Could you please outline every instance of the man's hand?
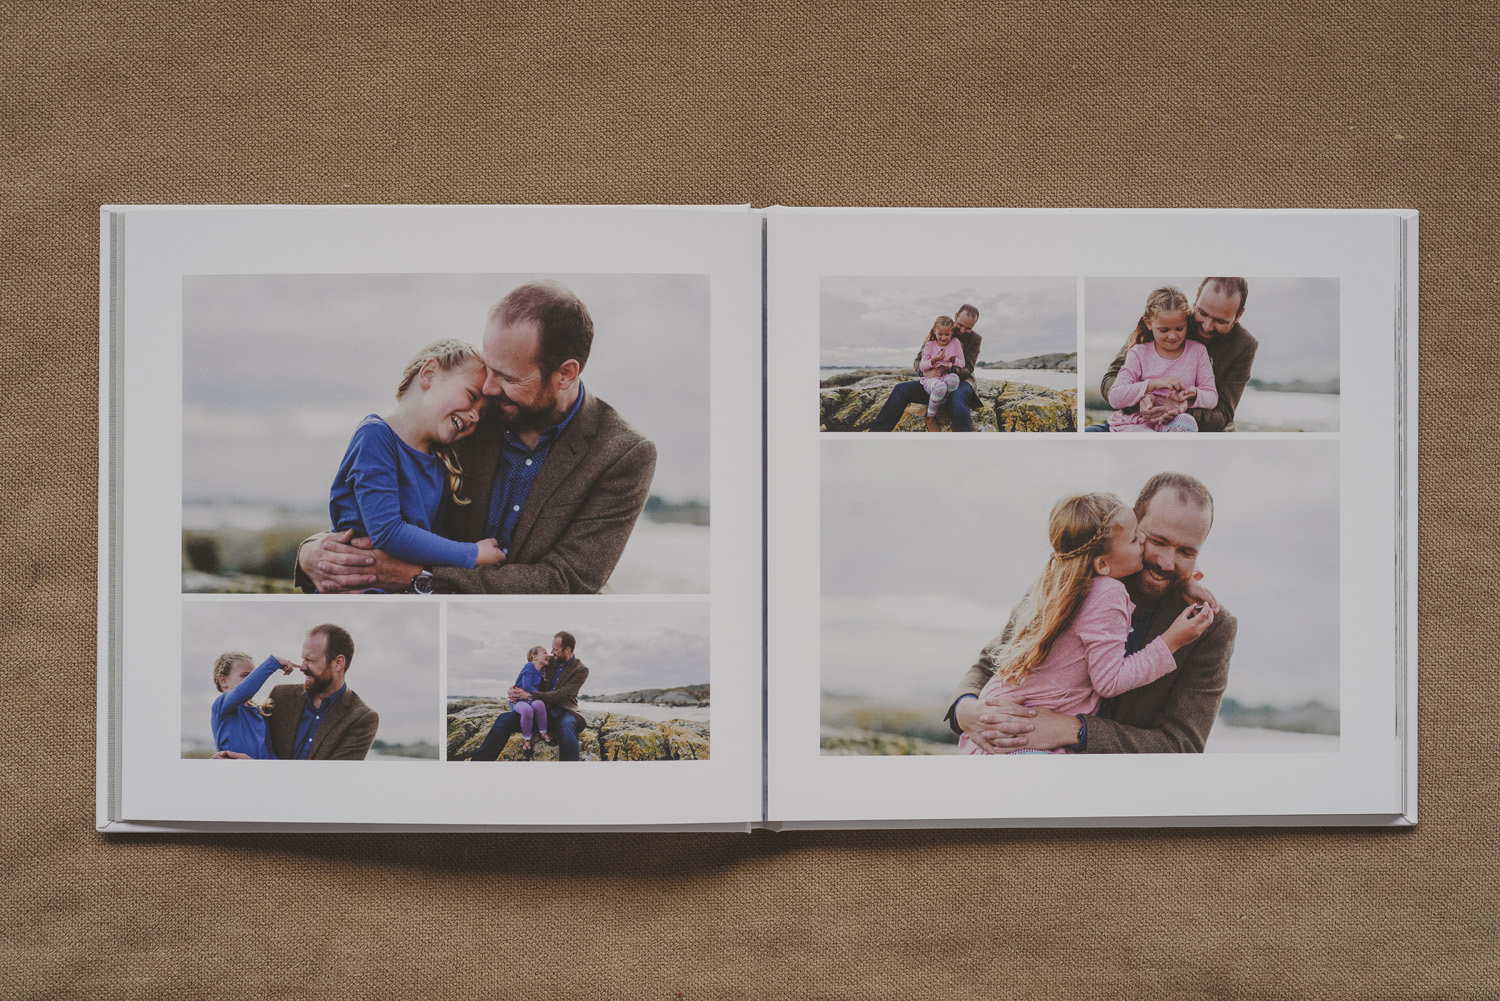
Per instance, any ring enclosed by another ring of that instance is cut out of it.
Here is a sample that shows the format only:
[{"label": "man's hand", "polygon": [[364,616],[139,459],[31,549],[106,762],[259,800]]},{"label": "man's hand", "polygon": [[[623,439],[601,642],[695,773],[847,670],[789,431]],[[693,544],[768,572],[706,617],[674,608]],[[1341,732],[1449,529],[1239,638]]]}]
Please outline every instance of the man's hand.
[{"label": "man's hand", "polygon": [[1175,403],[1150,395],[1143,397],[1138,407],[1139,413],[1154,425],[1159,426],[1169,422],[1182,413],[1186,411],[1187,405],[1180,401]]},{"label": "man's hand", "polygon": [[1148,393],[1139,400],[1137,409],[1140,416],[1154,422],[1170,405],[1164,400],[1158,398],[1152,394]]},{"label": "man's hand", "polygon": [[407,587],[422,567],[396,559],[375,548],[368,537],[354,537],[352,529],[336,533],[329,533],[305,543],[299,553],[299,566],[321,593],[351,593],[378,586],[390,591],[401,591]]},{"label": "man's hand", "polygon": [[251,760],[251,756],[243,753],[227,750],[219,751],[212,755],[210,760],[225,759],[240,759]]},{"label": "man's hand", "polygon": [[527,700],[530,693],[525,690],[513,685],[508,691],[507,695],[509,700],[513,703],[517,701]]},{"label": "man's hand", "polygon": [[988,700],[963,699],[954,716],[960,728],[979,746],[990,753],[1004,753],[1005,749],[1024,747],[1041,750],[1048,750],[1076,744],[1079,725],[1076,717],[1040,707],[1034,708],[1003,695],[992,695]]}]

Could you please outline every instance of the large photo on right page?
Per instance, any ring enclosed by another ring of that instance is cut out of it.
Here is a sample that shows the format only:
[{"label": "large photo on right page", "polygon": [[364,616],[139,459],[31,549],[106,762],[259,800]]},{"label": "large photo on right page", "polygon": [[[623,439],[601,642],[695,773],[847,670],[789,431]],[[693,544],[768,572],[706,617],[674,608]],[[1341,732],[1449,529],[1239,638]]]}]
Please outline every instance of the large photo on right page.
[{"label": "large photo on right page", "polygon": [[768,247],[769,469],[768,818],[791,826],[892,825],[1411,823],[1413,663],[1405,646],[1408,544],[1402,494],[1407,231],[1397,213],[981,212],[790,210],[771,214]]}]

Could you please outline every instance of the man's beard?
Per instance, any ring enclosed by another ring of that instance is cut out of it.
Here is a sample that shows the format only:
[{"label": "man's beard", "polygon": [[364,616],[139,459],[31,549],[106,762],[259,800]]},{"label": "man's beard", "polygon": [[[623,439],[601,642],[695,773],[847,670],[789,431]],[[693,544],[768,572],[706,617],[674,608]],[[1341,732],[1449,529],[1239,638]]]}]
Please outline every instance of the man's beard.
[{"label": "man's beard", "polygon": [[[502,394],[491,400],[490,406],[497,410],[505,427],[514,431],[524,431],[543,430],[556,424],[558,419],[556,393],[551,393],[538,405],[525,405]],[[507,410],[507,406],[514,408],[514,412]]]},{"label": "man's beard", "polygon": [[[1158,565],[1149,560],[1143,560],[1143,568],[1137,576],[1137,588],[1144,597],[1161,598],[1185,585],[1185,579],[1174,573],[1168,573]],[[1167,579],[1162,583],[1149,575],[1152,570],[1164,575]]]},{"label": "man's beard", "polygon": [[304,678],[304,691],[306,695],[317,697],[327,694],[331,691],[334,679],[330,676],[321,678],[309,673]]}]

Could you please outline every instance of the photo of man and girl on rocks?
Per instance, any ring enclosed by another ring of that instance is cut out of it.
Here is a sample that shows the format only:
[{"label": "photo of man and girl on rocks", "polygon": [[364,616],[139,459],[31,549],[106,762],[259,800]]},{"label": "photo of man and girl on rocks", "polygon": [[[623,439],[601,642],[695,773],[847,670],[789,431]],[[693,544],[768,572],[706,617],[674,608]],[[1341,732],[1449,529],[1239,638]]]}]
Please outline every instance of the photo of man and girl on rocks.
[{"label": "photo of man and girl on rocks", "polygon": [[[708,605],[699,601],[626,606],[537,603],[505,608],[466,602],[450,605],[448,632],[447,761],[669,761],[709,759],[709,754]],[[538,636],[538,623],[565,623],[568,628]],[[585,661],[601,666],[592,672]]]}]

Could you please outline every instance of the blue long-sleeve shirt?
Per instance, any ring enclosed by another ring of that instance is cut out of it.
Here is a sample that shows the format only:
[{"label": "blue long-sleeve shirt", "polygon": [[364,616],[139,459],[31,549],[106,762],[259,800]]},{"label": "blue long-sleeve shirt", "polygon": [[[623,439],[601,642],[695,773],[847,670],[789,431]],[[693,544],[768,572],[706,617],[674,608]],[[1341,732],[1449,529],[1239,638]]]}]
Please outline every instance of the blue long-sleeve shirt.
[{"label": "blue long-sleeve shirt", "polygon": [[211,724],[217,750],[228,750],[246,754],[255,759],[271,759],[275,757],[268,745],[266,721],[259,708],[247,704],[280,665],[274,656],[269,657],[233,689],[222,694],[214,701],[211,712]]},{"label": "blue long-sleeve shirt", "polygon": [[369,537],[377,548],[408,563],[474,568],[478,553],[478,545],[443,538],[432,531],[447,483],[445,467],[437,456],[419,451],[406,444],[384,420],[372,413],[356,427],[331,489],[329,505],[333,531],[351,529]]},{"label": "blue long-sleeve shirt", "polygon": [[530,692],[541,690],[542,682],[542,674],[539,668],[532,662],[527,662],[516,679],[514,686]]}]

